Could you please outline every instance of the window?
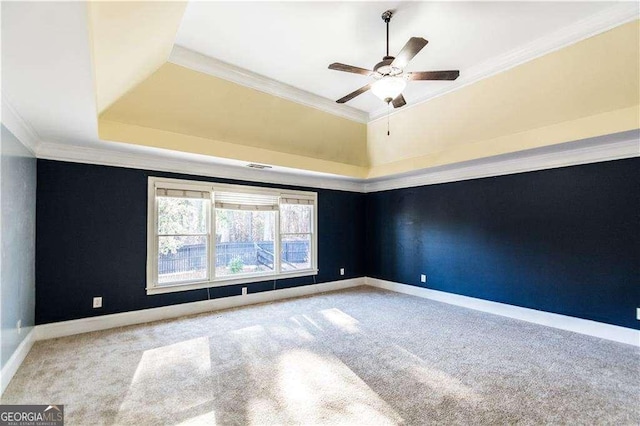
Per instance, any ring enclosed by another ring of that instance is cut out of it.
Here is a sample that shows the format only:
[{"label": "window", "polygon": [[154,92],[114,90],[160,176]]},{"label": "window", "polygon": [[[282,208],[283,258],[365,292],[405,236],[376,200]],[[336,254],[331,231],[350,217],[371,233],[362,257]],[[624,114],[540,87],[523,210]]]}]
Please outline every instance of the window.
[{"label": "window", "polygon": [[316,232],[317,194],[313,192],[291,191],[233,185],[214,184],[152,177],[149,181],[147,285],[147,294],[153,294],[317,274],[317,237]]},{"label": "window", "polygon": [[313,234],[312,232],[313,204],[310,200],[290,199],[281,199],[280,210],[280,253],[281,271],[291,271],[302,270],[311,268],[311,246]]}]

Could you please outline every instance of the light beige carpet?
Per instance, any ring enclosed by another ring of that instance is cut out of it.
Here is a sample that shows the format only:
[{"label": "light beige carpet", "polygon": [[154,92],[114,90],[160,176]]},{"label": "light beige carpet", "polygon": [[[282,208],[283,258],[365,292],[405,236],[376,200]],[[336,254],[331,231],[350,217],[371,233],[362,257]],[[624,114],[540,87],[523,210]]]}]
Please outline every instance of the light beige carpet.
[{"label": "light beige carpet", "polygon": [[66,425],[126,424],[133,425],[185,424],[351,424],[375,425],[394,424],[640,424],[640,351],[633,347],[400,294],[363,287],[357,289],[45,341],[37,342],[7,389],[2,403],[65,404]]}]

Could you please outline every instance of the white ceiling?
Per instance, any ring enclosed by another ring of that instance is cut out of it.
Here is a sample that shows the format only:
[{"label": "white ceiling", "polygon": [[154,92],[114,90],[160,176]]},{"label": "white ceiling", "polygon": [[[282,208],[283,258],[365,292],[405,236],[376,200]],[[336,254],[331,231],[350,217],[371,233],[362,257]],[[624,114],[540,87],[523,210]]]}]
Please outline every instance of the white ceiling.
[{"label": "white ceiling", "polygon": [[[370,77],[328,70],[326,66],[335,61],[370,69],[385,55],[385,26],[379,15],[388,8],[396,11],[390,25],[390,54],[395,56],[411,36],[425,37],[430,42],[409,65],[407,71],[459,69],[462,76],[471,69],[615,5],[611,2],[189,2],[175,44],[324,97],[335,100],[366,84]],[[410,82],[404,93],[408,103],[440,90],[451,82]],[[385,108],[384,104],[369,92],[346,104],[371,114]]]},{"label": "white ceiling", "polygon": [[88,33],[87,10],[85,4],[70,2],[3,2],[1,27],[2,43],[2,94],[35,132],[38,139],[72,141],[97,140],[97,117]]}]

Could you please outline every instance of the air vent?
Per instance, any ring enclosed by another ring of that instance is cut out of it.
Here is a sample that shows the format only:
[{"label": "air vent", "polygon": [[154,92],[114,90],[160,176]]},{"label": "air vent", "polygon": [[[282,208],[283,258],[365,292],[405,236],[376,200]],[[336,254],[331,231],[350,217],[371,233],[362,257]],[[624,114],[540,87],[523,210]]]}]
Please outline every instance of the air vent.
[{"label": "air vent", "polygon": [[272,167],[273,166],[259,164],[251,163],[252,164],[248,164],[247,167],[263,170],[264,169],[271,169]]}]

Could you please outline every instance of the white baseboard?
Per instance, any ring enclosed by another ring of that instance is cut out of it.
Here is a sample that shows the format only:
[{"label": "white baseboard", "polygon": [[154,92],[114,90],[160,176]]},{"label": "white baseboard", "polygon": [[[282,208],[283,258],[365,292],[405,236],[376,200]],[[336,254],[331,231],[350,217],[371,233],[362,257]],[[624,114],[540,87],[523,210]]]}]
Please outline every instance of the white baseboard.
[{"label": "white baseboard", "polygon": [[369,277],[365,277],[365,285],[380,288],[446,303],[489,313],[547,326],[636,346],[640,346],[640,330],[632,329],[584,319],[527,308],[465,296],[393,282]]},{"label": "white baseboard", "polygon": [[42,340],[113,328],[167,319],[213,311],[308,295],[354,287],[364,285],[364,277],[337,281],[255,293],[242,296],[235,296],[225,297],[203,301],[133,311],[39,325],[35,327],[35,340]]},{"label": "white baseboard", "polygon": [[3,367],[0,373],[0,396],[2,395],[13,377],[28,354],[35,341],[35,328],[32,328],[19,345]]}]

